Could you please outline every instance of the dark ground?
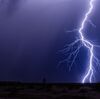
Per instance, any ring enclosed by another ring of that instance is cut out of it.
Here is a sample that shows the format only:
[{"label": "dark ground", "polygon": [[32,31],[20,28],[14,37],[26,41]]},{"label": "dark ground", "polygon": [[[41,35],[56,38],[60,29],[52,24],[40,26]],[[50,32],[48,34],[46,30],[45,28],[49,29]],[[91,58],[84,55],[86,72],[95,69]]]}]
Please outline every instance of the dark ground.
[{"label": "dark ground", "polygon": [[28,83],[6,82],[0,82],[0,99],[100,99],[100,85],[99,83],[95,84],[84,84],[72,83],[64,84],[66,83],[62,84],[56,84],[52,83],[54,84],[38,83]]}]

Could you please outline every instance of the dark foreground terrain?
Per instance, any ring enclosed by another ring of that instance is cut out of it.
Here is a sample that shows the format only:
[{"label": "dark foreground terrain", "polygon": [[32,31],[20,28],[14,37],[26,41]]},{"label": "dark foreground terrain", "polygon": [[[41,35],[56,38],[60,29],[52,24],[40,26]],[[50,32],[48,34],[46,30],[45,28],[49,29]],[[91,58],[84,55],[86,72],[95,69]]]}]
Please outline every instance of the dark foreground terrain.
[{"label": "dark foreground terrain", "polygon": [[67,84],[44,84],[46,83],[39,84],[27,83],[23,83],[7,82],[0,82],[0,99],[100,99],[100,84],[77,84],[73,83]]}]

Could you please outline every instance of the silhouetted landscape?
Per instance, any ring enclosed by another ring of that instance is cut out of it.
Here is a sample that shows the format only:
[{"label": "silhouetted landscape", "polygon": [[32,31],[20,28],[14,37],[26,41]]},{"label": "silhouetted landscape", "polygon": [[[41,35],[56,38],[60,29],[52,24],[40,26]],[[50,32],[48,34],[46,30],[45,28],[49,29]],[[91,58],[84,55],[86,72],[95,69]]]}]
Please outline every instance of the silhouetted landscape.
[{"label": "silhouetted landscape", "polygon": [[98,83],[89,84],[87,83],[88,84],[73,83],[69,83],[65,84],[65,83],[60,84],[52,83],[53,84],[49,83],[48,84],[44,82],[42,83],[28,83],[12,82],[0,82],[0,99],[100,99],[100,84]]}]

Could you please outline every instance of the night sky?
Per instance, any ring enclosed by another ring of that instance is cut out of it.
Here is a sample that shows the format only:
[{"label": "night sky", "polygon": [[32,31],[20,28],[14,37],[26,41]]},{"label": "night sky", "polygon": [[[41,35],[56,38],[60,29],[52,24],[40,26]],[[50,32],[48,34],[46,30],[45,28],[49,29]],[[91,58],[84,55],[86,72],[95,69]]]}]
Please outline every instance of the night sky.
[{"label": "night sky", "polygon": [[[58,53],[59,50],[63,49],[65,44],[68,44],[74,41],[78,37],[78,32],[74,32],[70,33],[65,31],[75,29],[79,27],[82,19],[88,7],[88,4],[89,0],[0,0],[0,81],[11,81],[38,82],[42,82],[42,78],[46,78],[47,82],[55,82],[59,83],[64,82],[62,83],[69,82],[80,82],[83,75],[84,75],[86,68],[88,54],[86,49],[85,48],[81,48],[80,52],[72,69],[69,73],[68,68],[65,63],[58,67],[58,65],[57,65],[62,59],[66,58],[62,53]],[[96,26],[96,28],[94,28],[89,24],[86,25],[85,34],[86,37],[90,40],[94,42],[95,44],[100,45],[100,0],[95,0],[95,7],[90,19]],[[100,81],[100,75],[99,77],[100,69],[100,68],[98,68],[96,73],[95,74],[95,78],[96,76],[95,82]],[[95,53],[100,59],[100,49],[95,48]]]}]

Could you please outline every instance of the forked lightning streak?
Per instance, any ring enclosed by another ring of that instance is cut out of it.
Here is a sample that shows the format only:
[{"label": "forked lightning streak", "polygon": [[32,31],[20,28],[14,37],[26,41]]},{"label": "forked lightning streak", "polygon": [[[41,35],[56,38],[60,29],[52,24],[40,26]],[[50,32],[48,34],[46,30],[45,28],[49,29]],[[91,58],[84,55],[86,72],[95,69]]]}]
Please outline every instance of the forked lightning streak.
[{"label": "forked lightning streak", "polygon": [[87,49],[89,54],[88,58],[88,62],[86,68],[87,69],[81,81],[83,83],[89,82],[90,83],[94,81],[93,78],[95,74],[94,74],[96,70],[95,69],[96,66],[100,65],[100,63],[98,59],[95,55],[94,51],[95,49],[93,48],[98,47],[100,47],[100,46],[92,44],[94,43],[85,38],[83,30],[85,29],[85,26],[88,21],[89,23],[90,21],[91,25],[95,26],[89,19],[89,17],[91,14],[93,10],[94,6],[94,1],[97,1],[95,0],[90,0],[89,2],[89,6],[87,12],[86,12],[84,17],[79,28],[80,29],[75,29],[71,31],[67,31],[70,32],[74,32],[72,31],[77,30],[79,34],[79,39],[76,39],[75,41],[68,45],[67,44],[63,50],[61,50],[62,53],[68,56],[67,58],[59,62],[59,66],[60,65],[65,62],[69,63],[67,64],[70,65],[69,69],[70,71],[72,67],[79,52],[80,48],[84,47],[83,46]]}]

